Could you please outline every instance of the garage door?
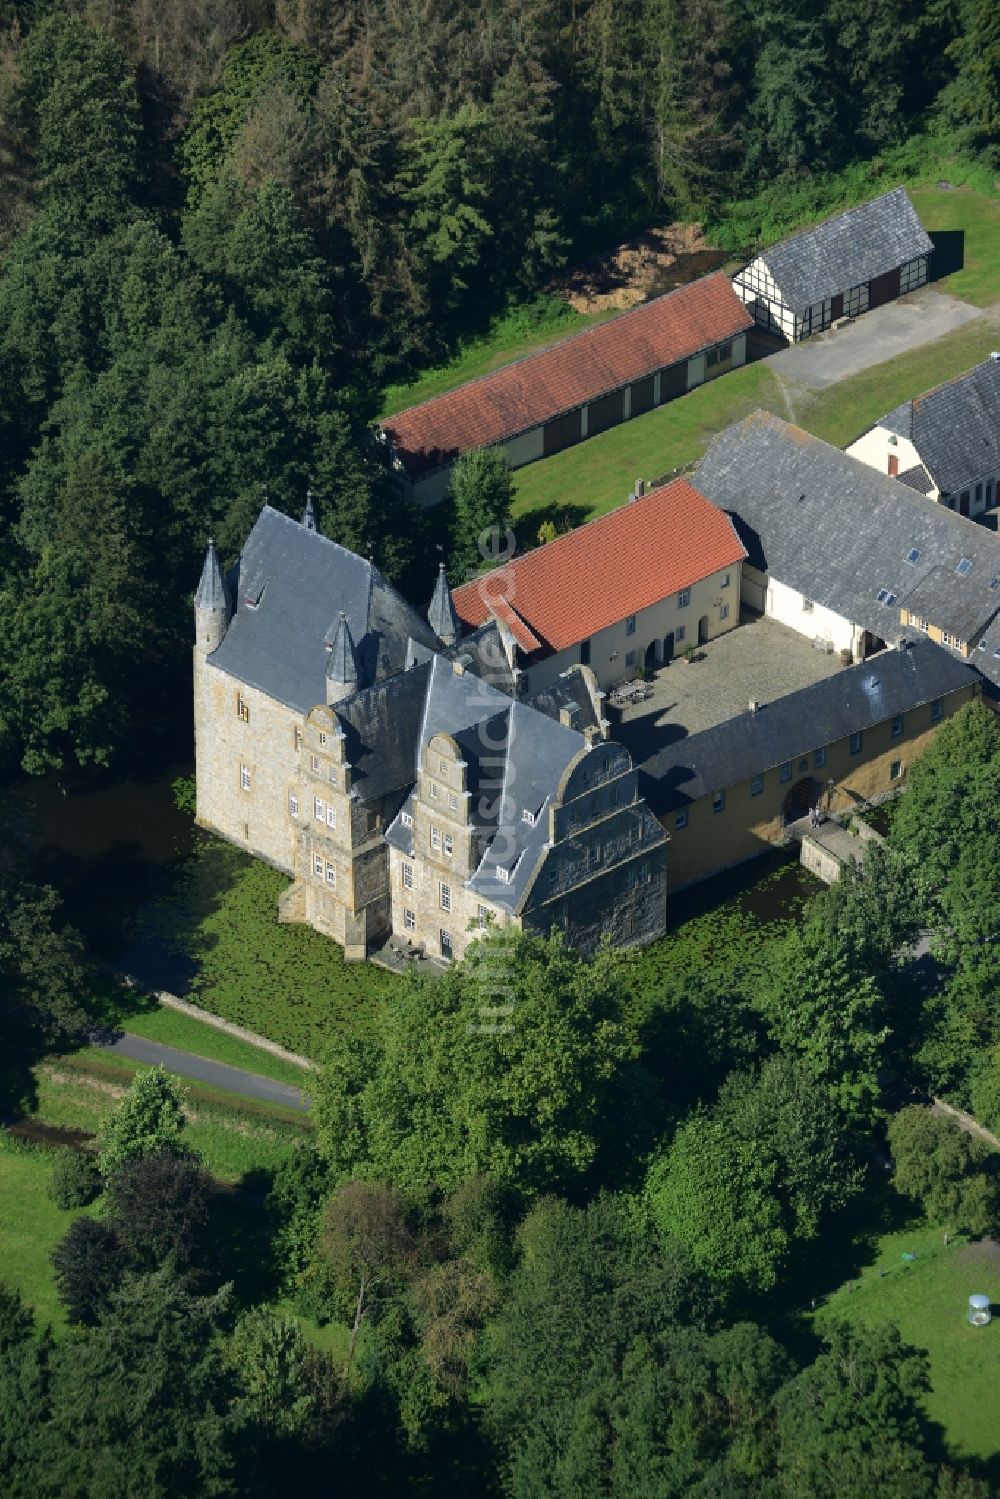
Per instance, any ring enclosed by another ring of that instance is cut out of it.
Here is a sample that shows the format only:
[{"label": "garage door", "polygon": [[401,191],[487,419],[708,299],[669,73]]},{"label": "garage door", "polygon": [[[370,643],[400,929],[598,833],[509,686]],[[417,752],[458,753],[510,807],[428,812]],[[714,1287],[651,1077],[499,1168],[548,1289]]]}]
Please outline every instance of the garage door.
[{"label": "garage door", "polygon": [[869,283],[869,309],[873,309],[897,298],[900,293],[900,268],[893,270],[873,279]]},{"label": "garage door", "polygon": [[685,393],[687,389],[687,374],[688,366],[686,361],[680,364],[664,369],[661,373],[660,393],[661,403],[674,397]]},{"label": "garage door", "polygon": [[581,432],[581,411],[578,409],[545,423],[543,435],[543,453],[546,457],[563,450],[579,441]]},{"label": "garage door", "polygon": [[644,379],[633,383],[631,387],[631,399],[630,410],[633,417],[652,409],[653,404],[654,382],[653,376],[649,376]]},{"label": "garage door", "polygon": [[587,428],[588,436],[593,436],[621,423],[624,417],[624,391],[618,390],[590,404],[588,408]]}]

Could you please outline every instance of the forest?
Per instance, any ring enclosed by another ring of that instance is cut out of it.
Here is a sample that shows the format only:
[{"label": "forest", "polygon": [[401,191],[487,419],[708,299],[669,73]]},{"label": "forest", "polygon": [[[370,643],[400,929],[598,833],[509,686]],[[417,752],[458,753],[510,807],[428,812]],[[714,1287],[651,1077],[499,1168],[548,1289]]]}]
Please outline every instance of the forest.
[{"label": "forest", "polygon": [[741,0],[273,0],[3,0],[0,12],[0,618],[7,663],[0,685],[0,758],[27,771],[121,761],[189,722],[189,602],[210,534],[232,561],[263,499],[298,514],[310,483],[326,533],[375,560],[418,601],[427,590],[444,522],[403,509],[372,452],[371,429],[384,385],[431,365],[512,306],[530,314],[554,272],[648,224],[695,218],[741,249],[779,214],[841,205],[844,174],[859,170],[873,191],[894,152],[933,156],[941,139],[969,157],[995,163],[1000,87],[1000,24],[990,0],[769,1],[752,7]]}]

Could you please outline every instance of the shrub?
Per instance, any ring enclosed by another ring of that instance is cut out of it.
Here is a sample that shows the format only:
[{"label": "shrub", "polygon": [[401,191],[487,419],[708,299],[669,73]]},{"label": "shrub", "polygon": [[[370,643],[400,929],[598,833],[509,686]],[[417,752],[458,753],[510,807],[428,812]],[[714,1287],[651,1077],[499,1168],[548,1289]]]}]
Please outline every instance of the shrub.
[{"label": "shrub", "polygon": [[58,1155],[49,1184],[48,1193],[58,1208],[69,1210],[87,1206],[100,1194],[102,1185],[99,1169],[95,1160],[89,1154],[66,1148]]}]

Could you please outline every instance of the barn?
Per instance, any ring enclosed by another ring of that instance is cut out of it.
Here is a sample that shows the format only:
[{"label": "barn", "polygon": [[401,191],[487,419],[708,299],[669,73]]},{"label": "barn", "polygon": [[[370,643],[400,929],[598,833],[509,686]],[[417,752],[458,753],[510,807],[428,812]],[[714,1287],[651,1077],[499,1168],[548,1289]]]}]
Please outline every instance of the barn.
[{"label": "barn", "polygon": [[726,276],[717,272],[384,420],[378,432],[391,467],[410,499],[423,506],[437,504],[448,492],[452,464],[462,453],[478,447],[502,446],[512,469],[549,456],[649,410],[745,362],[747,331],[754,323]]},{"label": "barn", "polygon": [[928,261],[934,246],[919,220],[905,189],[901,186],[868,203],[848,211],[777,244],[747,265],[733,279],[734,289],[760,327],[796,342],[829,327],[844,317],[854,317],[924,286],[928,278]]}]

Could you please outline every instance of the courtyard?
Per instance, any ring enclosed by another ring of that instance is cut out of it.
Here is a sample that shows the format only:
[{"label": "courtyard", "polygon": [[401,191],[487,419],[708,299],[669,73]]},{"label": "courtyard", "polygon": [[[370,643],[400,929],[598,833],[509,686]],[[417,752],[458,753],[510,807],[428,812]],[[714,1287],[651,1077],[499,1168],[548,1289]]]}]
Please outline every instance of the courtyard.
[{"label": "courtyard", "polygon": [[605,707],[612,725],[611,734],[627,747],[638,765],[670,743],[712,727],[747,710],[751,699],[763,704],[830,676],[844,667],[839,654],[769,618],[743,608],[739,627],[698,648],[692,661],[678,658],[656,671],[647,684],[652,693],[644,700],[623,708]]}]

